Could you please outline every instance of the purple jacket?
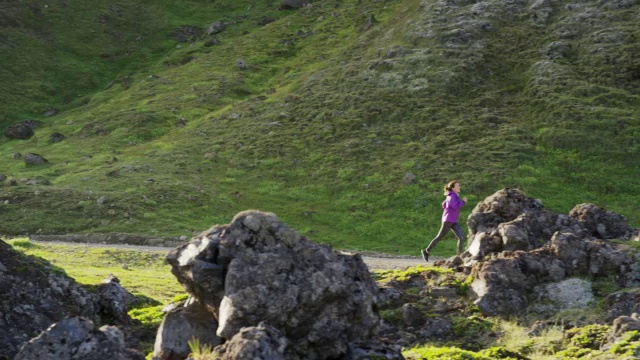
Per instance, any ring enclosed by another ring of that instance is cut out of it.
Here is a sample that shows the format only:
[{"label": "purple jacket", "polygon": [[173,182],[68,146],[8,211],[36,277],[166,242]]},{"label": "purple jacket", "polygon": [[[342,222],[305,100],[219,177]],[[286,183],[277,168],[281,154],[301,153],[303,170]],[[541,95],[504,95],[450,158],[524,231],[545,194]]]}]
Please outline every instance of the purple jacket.
[{"label": "purple jacket", "polygon": [[458,194],[453,191],[449,191],[445,200],[442,204],[444,211],[442,217],[442,222],[458,222],[461,207],[465,205],[465,202],[459,198]]}]

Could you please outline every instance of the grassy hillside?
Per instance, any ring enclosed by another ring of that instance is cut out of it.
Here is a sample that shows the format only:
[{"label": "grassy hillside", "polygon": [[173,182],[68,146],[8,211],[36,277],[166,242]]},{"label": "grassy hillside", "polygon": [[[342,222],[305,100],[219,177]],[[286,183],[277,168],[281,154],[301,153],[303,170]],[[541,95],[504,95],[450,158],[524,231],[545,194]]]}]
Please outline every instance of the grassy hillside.
[{"label": "grassy hillside", "polygon": [[[0,189],[0,234],[121,232],[187,236],[216,223],[228,223],[234,214],[249,207],[274,212],[293,228],[318,241],[349,249],[414,254],[436,234],[440,219],[443,183],[458,178],[471,202],[462,213],[466,218],[474,203],[504,186],[517,186],[555,211],[566,213],[577,203],[592,202],[627,216],[632,226],[640,226],[640,31],[637,27],[639,5],[616,2],[559,3],[547,8],[544,3],[449,1],[320,1],[299,10],[280,10],[276,1],[157,1],[135,4],[61,2],[36,11],[22,4],[1,4],[12,16],[1,26],[0,47],[11,55],[2,58],[0,120],[4,127],[28,118],[43,121],[31,140],[0,140],[0,173],[17,180],[17,187],[5,182]],[[213,47],[207,34],[179,43],[187,24],[204,33],[213,20],[227,23]],[[50,161],[44,165],[26,165],[15,153],[38,153]],[[436,256],[454,252],[453,240],[438,246]],[[47,138],[55,131],[67,136],[63,142],[50,143]],[[51,184],[26,185],[21,179],[47,179]],[[407,186],[402,180],[411,171],[418,179]],[[61,111],[53,117],[43,116],[50,107]]]}]

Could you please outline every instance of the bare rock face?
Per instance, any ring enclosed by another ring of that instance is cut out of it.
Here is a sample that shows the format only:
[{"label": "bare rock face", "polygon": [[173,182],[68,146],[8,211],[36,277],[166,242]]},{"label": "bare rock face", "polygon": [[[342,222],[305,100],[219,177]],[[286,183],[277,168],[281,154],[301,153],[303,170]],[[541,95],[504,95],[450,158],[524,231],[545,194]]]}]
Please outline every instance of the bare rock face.
[{"label": "bare rock face", "polygon": [[135,351],[126,349],[123,333],[118,328],[111,326],[104,326],[96,330],[92,321],[79,317],[69,317],[53,325],[41,334],[24,345],[16,356],[14,360],[31,360],[35,359],[46,360],[100,360],[104,359],[123,360],[144,360],[144,355]]},{"label": "bare rock face", "polygon": [[360,256],[341,254],[324,245],[316,245],[289,228],[273,214],[254,211],[238,213],[230,225],[215,226],[186,244],[172,251],[167,257],[174,274],[192,296],[207,307],[218,319],[217,335],[230,341],[245,328],[255,327],[264,322],[286,336],[287,344],[284,353],[285,358],[328,359],[343,356],[348,350],[350,343],[368,340],[375,335],[380,321],[376,302],[377,288]]}]

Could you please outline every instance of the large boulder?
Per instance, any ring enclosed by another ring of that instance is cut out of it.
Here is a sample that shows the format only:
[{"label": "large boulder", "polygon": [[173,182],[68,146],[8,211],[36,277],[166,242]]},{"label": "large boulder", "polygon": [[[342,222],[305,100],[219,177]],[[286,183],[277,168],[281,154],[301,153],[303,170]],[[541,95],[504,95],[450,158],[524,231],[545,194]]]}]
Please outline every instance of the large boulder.
[{"label": "large boulder", "polygon": [[95,360],[109,359],[114,360],[144,360],[144,355],[136,351],[127,349],[125,344],[124,335],[117,327],[104,325],[97,330],[90,320],[79,317],[69,317],[53,325],[41,334],[24,345],[16,356],[14,360]]},{"label": "large boulder", "polygon": [[256,211],[238,213],[230,224],[212,228],[172,251],[167,257],[173,273],[191,295],[211,311],[219,322],[217,335],[229,341],[246,328],[256,327],[263,321],[286,336],[287,344],[284,353],[287,358],[322,359],[336,358],[346,354],[351,343],[369,340],[375,335],[380,321],[377,311],[377,288],[360,256],[339,253],[324,245],[316,245],[289,228],[273,214]]}]

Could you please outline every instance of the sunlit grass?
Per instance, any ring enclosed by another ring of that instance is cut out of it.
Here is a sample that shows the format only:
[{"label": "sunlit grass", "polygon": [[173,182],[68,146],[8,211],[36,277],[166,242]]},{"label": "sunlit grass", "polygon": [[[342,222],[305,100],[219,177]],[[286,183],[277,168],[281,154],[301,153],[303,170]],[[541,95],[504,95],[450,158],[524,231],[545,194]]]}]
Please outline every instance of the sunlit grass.
[{"label": "sunlit grass", "polygon": [[169,251],[143,251],[110,247],[102,247],[94,245],[85,245],[45,243],[33,243],[26,239],[16,239],[6,241],[17,250],[26,254],[44,258],[57,267],[64,269],[68,276],[83,284],[91,285],[100,283],[111,274],[117,277],[123,287],[134,294],[140,294],[154,299],[161,302],[167,302],[179,294],[184,292],[183,288],[177,281],[170,271],[170,267],[163,259]]}]

